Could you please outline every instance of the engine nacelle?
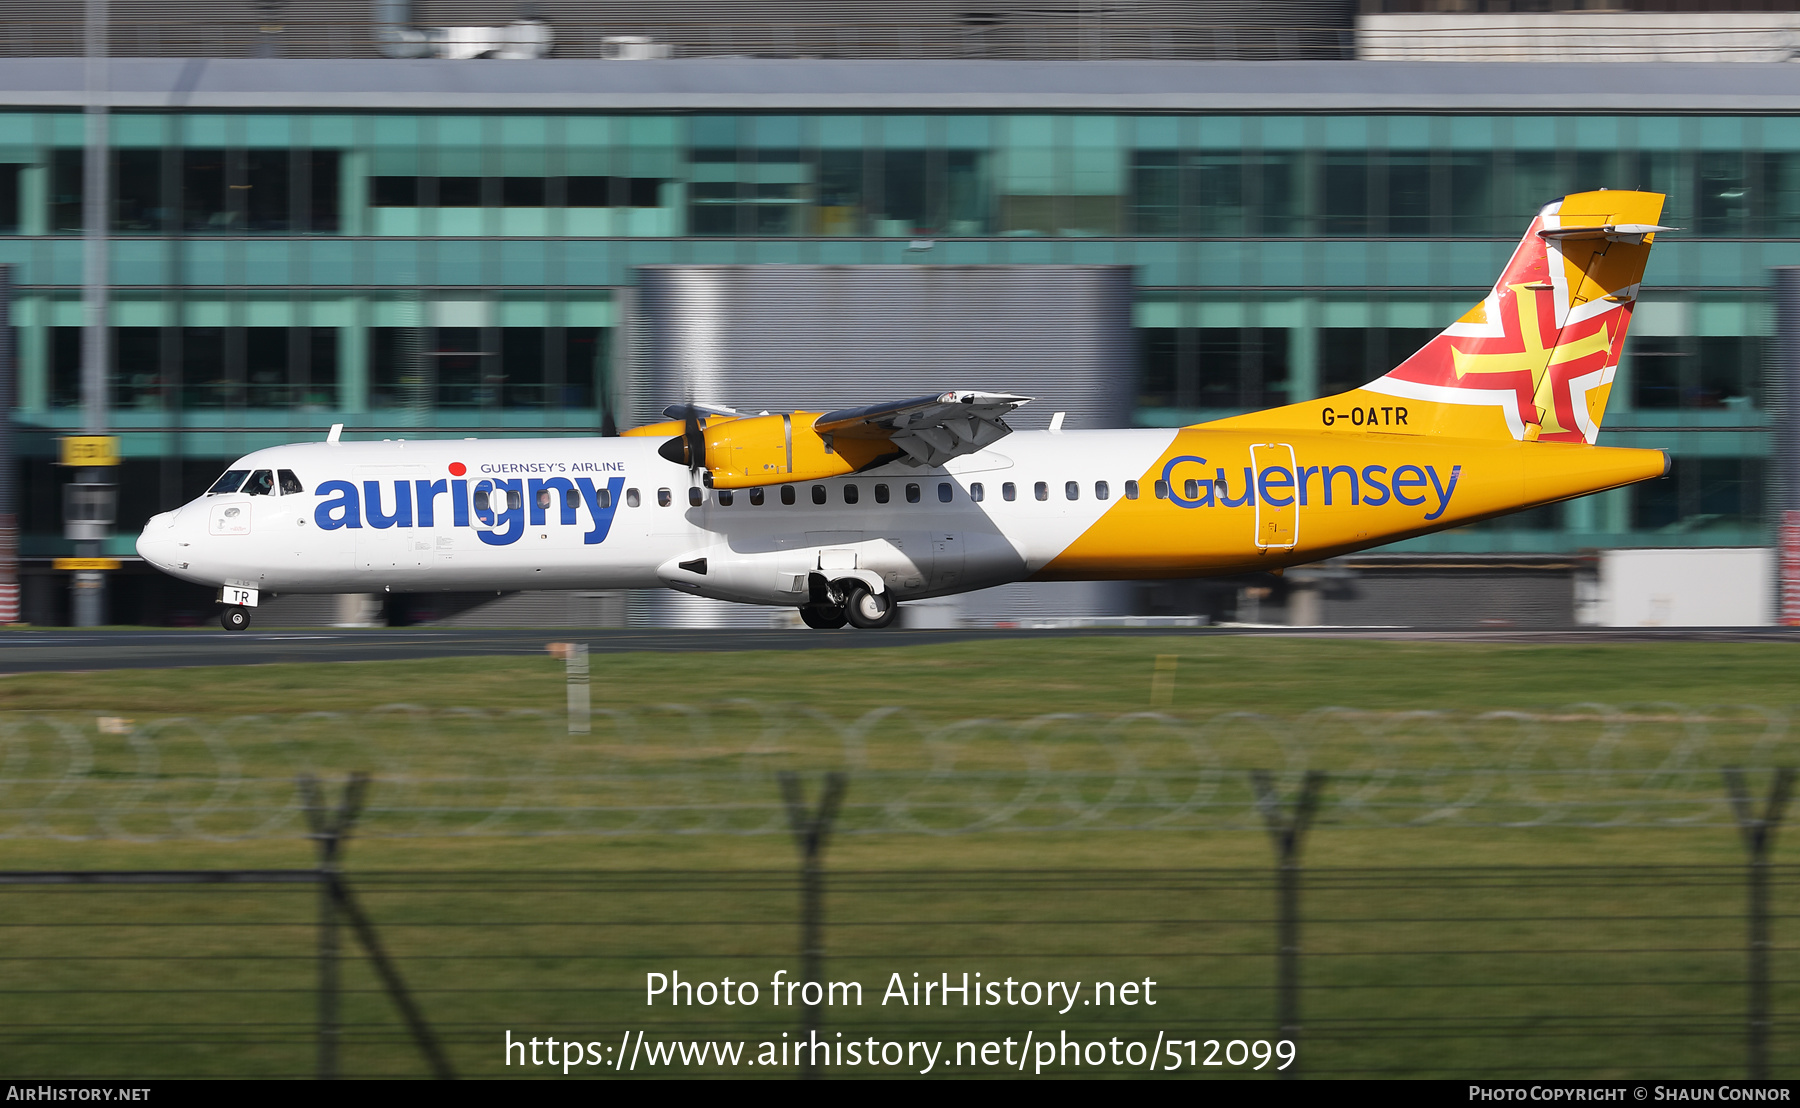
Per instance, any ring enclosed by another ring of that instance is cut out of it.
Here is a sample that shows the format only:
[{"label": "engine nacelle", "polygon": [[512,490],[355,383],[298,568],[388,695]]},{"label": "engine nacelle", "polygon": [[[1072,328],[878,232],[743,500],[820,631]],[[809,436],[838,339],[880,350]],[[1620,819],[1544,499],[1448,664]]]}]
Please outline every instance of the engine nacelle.
[{"label": "engine nacelle", "polygon": [[813,428],[819,413],[798,412],[744,417],[705,427],[705,465],[714,488],[736,489],[841,476],[865,469],[900,453],[886,438],[850,438],[822,435]]}]

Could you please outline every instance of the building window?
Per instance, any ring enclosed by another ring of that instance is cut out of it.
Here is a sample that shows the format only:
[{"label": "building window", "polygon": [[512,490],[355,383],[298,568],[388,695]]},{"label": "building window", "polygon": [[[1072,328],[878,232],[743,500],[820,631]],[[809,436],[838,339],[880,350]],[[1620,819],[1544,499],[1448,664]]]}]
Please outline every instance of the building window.
[{"label": "building window", "polygon": [[[189,408],[329,409],[338,407],[338,331],[334,328],[176,328],[130,327],[111,329],[109,347],[113,368],[110,379],[113,406],[124,409],[159,409],[177,404]],[[70,407],[80,405],[81,328],[52,328],[50,348],[50,398],[53,406]]]},{"label": "building window", "polygon": [[1273,406],[1288,403],[1289,373],[1289,331],[1285,328],[1210,328],[1166,327],[1140,329],[1139,407],[1188,409],[1241,409]]},{"label": "building window", "polygon": [[[1758,457],[1705,457],[1677,456],[1669,477],[1631,486],[1632,529],[1670,534],[1697,535],[1720,530],[1762,533],[1766,459]],[[1722,538],[1736,542],[1729,533]]]},{"label": "building window", "polygon": [[1629,367],[1633,407],[1642,410],[1671,409],[1718,409],[1744,411],[1760,407],[1761,340],[1752,336],[1714,336],[1680,337],[1647,336],[1630,340]]},{"label": "building window", "polygon": [[573,208],[653,208],[661,206],[661,194],[666,178],[597,176],[505,176],[497,178],[474,176],[410,176],[379,175],[368,178],[371,207],[396,208],[443,207],[458,208],[489,207],[522,208],[564,207]]},{"label": "building window", "polygon": [[22,219],[19,182],[23,165],[0,162],[0,234],[16,234],[20,231]]},{"label": "building window", "polygon": [[1321,328],[1317,333],[1321,395],[1332,395],[1358,388],[1384,375],[1417,352],[1439,334],[1438,328]]},{"label": "building window", "polygon": [[507,327],[388,328],[369,328],[369,383],[372,408],[416,407],[533,409],[543,411],[592,410],[599,395],[610,332],[598,327],[535,328]]}]

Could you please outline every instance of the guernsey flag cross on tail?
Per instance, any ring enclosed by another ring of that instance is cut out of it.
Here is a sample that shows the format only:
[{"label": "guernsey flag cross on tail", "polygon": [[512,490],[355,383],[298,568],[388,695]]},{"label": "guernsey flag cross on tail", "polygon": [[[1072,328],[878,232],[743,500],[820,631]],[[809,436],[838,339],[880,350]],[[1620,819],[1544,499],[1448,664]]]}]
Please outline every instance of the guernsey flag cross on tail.
[{"label": "guernsey flag cross on tail", "polygon": [[1465,425],[1500,419],[1516,441],[1593,443],[1597,438],[1654,234],[1671,229],[1657,225],[1664,198],[1656,193],[1603,190],[1566,196],[1539,211],[1489,295],[1400,366],[1359,390],[1437,403],[1438,431],[1483,436],[1488,429]]}]

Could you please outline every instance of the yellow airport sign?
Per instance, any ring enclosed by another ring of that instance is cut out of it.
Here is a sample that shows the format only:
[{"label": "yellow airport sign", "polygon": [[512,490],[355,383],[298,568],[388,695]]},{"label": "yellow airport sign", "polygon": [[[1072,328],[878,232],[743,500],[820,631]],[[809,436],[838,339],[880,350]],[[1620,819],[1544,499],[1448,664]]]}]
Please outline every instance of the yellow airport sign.
[{"label": "yellow airport sign", "polygon": [[121,568],[121,561],[115,558],[95,557],[58,557],[53,560],[53,570],[89,571],[116,570]]},{"label": "yellow airport sign", "polygon": [[61,465],[76,467],[91,467],[114,466],[119,464],[119,439],[115,436],[66,436],[61,439]]}]

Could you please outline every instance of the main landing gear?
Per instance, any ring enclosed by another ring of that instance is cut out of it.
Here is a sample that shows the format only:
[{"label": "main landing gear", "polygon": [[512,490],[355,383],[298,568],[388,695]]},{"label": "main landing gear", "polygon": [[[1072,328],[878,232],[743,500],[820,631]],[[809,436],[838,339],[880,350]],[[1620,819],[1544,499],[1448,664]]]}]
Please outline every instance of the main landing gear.
[{"label": "main landing gear", "polygon": [[875,593],[859,583],[852,585],[846,590],[844,612],[851,625],[860,629],[879,629],[890,626],[899,611],[890,593]]},{"label": "main landing gear", "polygon": [[826,630],[842,628],[847,622],[847,616],[843,608],[829,605],[809,605],[798,608],[803,622],[810,628]]},{"label": "main landing gear", "polygon": [[859,581],[835,582],[829,590],[821,590],[825,595],[815,595],[814,602],[799,608],[801,619],[808,627],[816,629],[837,629],[849,624],[859,629],[879,629],[891,626],[899,611],[891,593],[875,593]]},{"label": "main landing gear", "polygon": [[246,630],[250,624],[250,615],[245,607],[232,605],[224,608],[221,614],[220,621],[223,628],[228,631],[237,632]]}]

